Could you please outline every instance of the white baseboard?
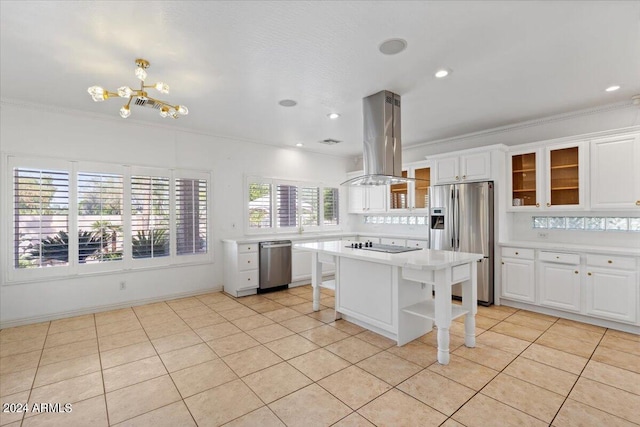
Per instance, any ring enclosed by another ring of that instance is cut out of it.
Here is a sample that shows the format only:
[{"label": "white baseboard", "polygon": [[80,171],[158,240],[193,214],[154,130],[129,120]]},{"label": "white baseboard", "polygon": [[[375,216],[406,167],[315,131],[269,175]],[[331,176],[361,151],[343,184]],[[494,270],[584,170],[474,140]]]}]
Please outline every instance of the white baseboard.
[{"label": "white baseboard", "polygon": [[0,329],[2,329],[31,324],[44,322],[83,315],[96,313],[137,306],[157,302],[170,300],[192,296],[208,293],[222,291],[222,285],[206,288],[193,291],[177,293],[155,297],[129,301],[115,304],[104,305],[89,307],[81,309],[38,316],[9,320],[0,321]]}]

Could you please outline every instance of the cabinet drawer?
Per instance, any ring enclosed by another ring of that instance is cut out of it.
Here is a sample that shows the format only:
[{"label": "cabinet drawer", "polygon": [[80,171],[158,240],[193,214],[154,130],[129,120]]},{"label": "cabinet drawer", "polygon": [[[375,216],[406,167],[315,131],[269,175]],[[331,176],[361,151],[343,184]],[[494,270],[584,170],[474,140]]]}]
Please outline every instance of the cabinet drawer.
[{"label": "cabinet drawer", "polygon": [[383,238],[380,239],[380,244],[386,245],[390,245],[405,246],[407,242],[403,239]]},{"label": "cabinet drawer", "polygon": [[424,249],[428,247],[428,242],[424,240],[407,240],[406,242],[406,246],[409,247],[418,248],[422,248]]},{"label": "cabinet drawer", "polygon": [[238,290],[250,288],[258,288],[259,283],[258,282],[258,270],[251,270],[247,271],[243,271],[239,273],[238,277],[239,281],[238,286]]},{"label": "cabinet drawer", "polygon": [[256,243],[254,244],[242,244],[238,245],[238,253],[242,253],[257,252],[258,248],[258,244]]},{"label": "cabinet drawer", "polygon": [[605,267],[612,268],[623,269],[636,270],[636,258],[603,255],[587,254],[587,265],[590,266]]},{"label": "cabinet drawer", "polygon": [[238,255],[238,267],[240,271],[244,271],[248,270],[257,269],[258,267],[258,255],[255,251],[251,253],[242,253]]},{"label": "cabinet drawer", "polygon": [[516,258],[534,260],[534,249],[513,248],[507,247],[503,247],[501,250],[501,257]]},{"label": "cabinet drawer", "polygon": [[557,252],[539,251],[539,260],[543,261],[559,263],[566,264],[572,264],[576,265],[580,263],[580,257],[578,254]]}]

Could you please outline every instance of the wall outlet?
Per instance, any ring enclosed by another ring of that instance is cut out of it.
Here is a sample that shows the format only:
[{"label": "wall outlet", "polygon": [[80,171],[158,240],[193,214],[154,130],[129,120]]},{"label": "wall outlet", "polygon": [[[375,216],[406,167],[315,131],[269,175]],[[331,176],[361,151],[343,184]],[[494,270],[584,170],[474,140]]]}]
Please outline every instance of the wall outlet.
[{"label": "wall outlet", "polygon": [[538,232],[538,235],[537,233],[538,238],[543,239],[547,239],[548,237],[548,233],[546,232]]},{"label": "wall outlet", "polygon": [[126,288],[126,283],[125,281],[121,281],[120,284],[120,290],[125,290]]}]

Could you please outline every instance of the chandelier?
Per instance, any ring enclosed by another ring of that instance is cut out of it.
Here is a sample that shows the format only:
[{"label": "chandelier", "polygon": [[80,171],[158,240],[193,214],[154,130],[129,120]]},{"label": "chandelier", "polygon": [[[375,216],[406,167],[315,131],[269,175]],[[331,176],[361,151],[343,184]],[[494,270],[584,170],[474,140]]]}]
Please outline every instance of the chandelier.
[{"label": "chandelier", "polygon": [[158,82],[152,85],[145,85],[145,81],[147,77],[146,69],[150,66],[149,62],[143,59],[136,59],[136,63],[135,76],[141,81],[139,90],[135,90],[127,86],[123,86],[118,88],[117,92],[110,92],[99,86],[93,86],[88,88],[88,92],[96,103],[114,97],[128,98],[128,102],[120,109],[120,115],[123,119],[129,117],[131,113],[130,106],[133,100],[134,105],[143,106],[159,110],[161,117],[177,119],[177,118],[188,114],[188,110],[186,106],[182,105],[173,105],[161,100],[156,99],[149,96],[146,89],[153,88],[164,94],[169,94],[169,86],[162,82]]}]

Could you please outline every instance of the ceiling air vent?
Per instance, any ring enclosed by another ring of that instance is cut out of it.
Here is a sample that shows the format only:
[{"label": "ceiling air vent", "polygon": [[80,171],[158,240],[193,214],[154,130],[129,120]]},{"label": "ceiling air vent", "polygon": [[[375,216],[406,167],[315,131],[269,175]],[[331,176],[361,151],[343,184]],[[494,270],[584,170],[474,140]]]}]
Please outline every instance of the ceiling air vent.
[{"label": "ceiling air vent", "polygon": [[161,104],[156,102],[152,99],[146,98],[139,98],[139,97],[135,99],[135,105],[142,106],[149,108],[155,109],[159,109],[161,108]]},{"label": "ceiling air vent", "polygon": [[340,143],[341,141],[329,138],[319,141],[319,143],[320,143],[328,145],[334,145]]}]

